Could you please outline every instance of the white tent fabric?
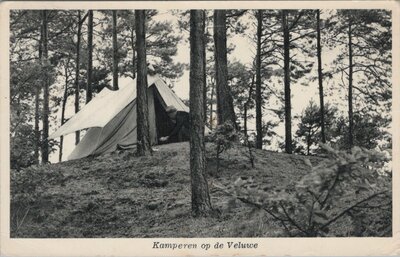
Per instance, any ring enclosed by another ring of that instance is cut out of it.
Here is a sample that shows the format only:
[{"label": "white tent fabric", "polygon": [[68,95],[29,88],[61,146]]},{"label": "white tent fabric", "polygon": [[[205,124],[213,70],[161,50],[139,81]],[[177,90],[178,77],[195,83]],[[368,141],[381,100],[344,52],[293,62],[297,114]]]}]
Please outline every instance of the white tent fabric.
[{"label": "white tent fabric", "polygon": [[[120,147],[131,147],[137,143],[136,116],[136,80],[116,91],[112,91],[105,88],[74,116],[54,133],[48,138],[54,138],[72,133],[78,130],[89,128],[85,135],[73,151],[68,158],[69,160],[82,158],[91,155],[97,155],[113,151]],[[163,124],[163,121],[157,121],[157,116],[156,109],[162,113],[167,106],[173,105],[179,111],[189,112],[189,109],[175,93],[168,87],[162,79],[157,76],[148,77],[148,99],[150,139],[152,144],[157,144],[158,138],[157,132],[164,133],[169,133],[163,130],[158,131],[158,123]],[[204,132],[208,133],[210,130],[206,127]]]},{"label": "white tent fabric", "polygon": [[[112,91],[106,88],[105,88],[76,114],[64,124],[48,138],[52,139],[84,129],[94,127],[103,127],[124,108],[136,98],[136,80],[131,84],[123,87],[116,91]],[[169,88],[158,76],[148,76],[148,86],[155,84],[161,95],[170,101],[167,102],[174,103],[168,105],[177,105],[176,108],[188,112],[189,110],[185,105]]]},{"label": "white tent fabric", "polygon": [[158,90],[162,98],[166,104],[167,106],[172,105],[179,111],[182,111],[189,112],[189,108],[184,104],[180,98],[176,96],[170,88],[166,85],[164,83],[161,79],[157,79],[159,80],[154,80],[154,83]]}]

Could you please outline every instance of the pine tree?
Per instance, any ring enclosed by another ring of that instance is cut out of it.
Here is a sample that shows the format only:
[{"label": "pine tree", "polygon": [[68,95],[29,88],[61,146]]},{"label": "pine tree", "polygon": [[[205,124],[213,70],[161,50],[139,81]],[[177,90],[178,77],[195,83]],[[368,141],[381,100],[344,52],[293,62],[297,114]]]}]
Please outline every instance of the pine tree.
[{"label": "pine tree", "polygon": [[86,97],[86,103],[90,102],[92,98],[92,87],[93,67],[93,10],[89,10],[88,13],[88,32],[87,37],[88,51],[87,76]]},{"label": "pine tree", "polygon": [[[42,91],[40,86],[36,85],[35,92],[35,123],[34,127],[35,133],[34,154],[34,159],[36,164],[39,164],[39,153],[41,146],[41,142],[39,126],[40,120],[40,95],[41,91]],[[40,62],[42,60],[43,38],[43,26],[41,23],[40,28],[40,37],[38,47],[38,54]]]},{"label": "pine tree", "polygon": [[322,143],[326,143],[325,127],[324,106],[324,101],[323,80],[322,64],[321,49],[321,29],[320,22],[321,24],[320,15],[321,10],[320,12],[319,8],[316,12],[317,26],[316,25],[317,39],[317,48],[318,70],[318,81],[319,89],[320,111],[321,133],[321,139]]},{"label": "pine tree", "polygon": [[196,217],[199,216],[206,216],[211,214],[212,210],[206,176],[206,162],[205,155],[204,132],[204,117],[205,115],[203,105],[203,93],[205,80],[204,79],[205,74],[204,70],[204,60],[203,62],[205,48],[204,41],[204,20],[205,18],[204,11],[200,10],[191,10],[190,13],[190,111],[190,119],[191,123],[190,130],[190,162],[191,178],[192,200],[192,215]]},{"label": "pine tree", "polygon": [[[81,40],[81,36],[82,32],[81,31],[82,27],[81,16],[81,12],[82,11],[78,10],[78,15],[77,26],[78,24],[77,32],[76,53],[76,58],[75,65],[76,63],[75,74],[75,105],[74,103],[75,109],[75,113],[79,112],[80,87],[79,83],[80,75],[80,60]],[[75,134],[75,145],[79,144],[80,138],[80,131],[76,131]]]},{"label": "pine tree", "polygon": [[305,65],[300,61],[296,60],[290,53],[297,48],[304,56],[311,55],[309,47],[306,47],[308,41],[303,39],[315,37],[315,30],[313,26],[314,22],[313,18],[314,16],[314,11],[310,10],[282,10],[281,13],[282,31],[283,37],[284,81],[285,125],[285,153],[292,153],[293,149],[292,128],[292,114],[291,91],[291,82],[295,82],[295,81],[309,73],[313,64],[311,62]]},{"label": "pine tree", "polygon": [[287,20],[288,16],[287,10],[282,10],[282,23],[284,43],[283,45],[284,51],[284,85],[285,107],[285,153],[292,153],[292,147],[291,116],[291,95],[290,80],[291,76],[290,67],[290,38],[289,25]]},{"label": "pine tree", "polygon": [[119,57],[118,53],[117,34],[117,12],[118,11],[114,10],[112,12],[112,22],[113,26],[112,28],[113,48],[113,72],[112,70],[113,78],[113,88],[114,90],[118,90],[119,89],[118,82],[118,69]]},{"label": "pine tree", "polygon": [[[64,92],[62,100],[61,112],[61,116],[60,121],[61,119],[61,124],[62,126],[65,122],[65,112],[68,96],[69,86],[70,78],[70,74],[69,70],[70,60],[68,59],[66,60],[65,60],[63,64],[64,68],[65,83],[64,88]],[[63,152],[63,147],[64,137],[62,136],[60,137],[59,154],[59,162],[63,161],[62,160]]]},{"label": "pine tree", "polygon": [[48,48],[48,14],[46,10],[42,10],[43,28],[42,26],[43,34],[43,45],[42,56],[43,78],[43,105],[42,124],[43,128],[42,141],[42,150],[41,148],[42,156],[42,162],[46,164],[49,160],[49,147],[48,143],[49,129],[49,71]]},{"label": "pine tree", "polygon": [[349,134],[348,132],[349,137],[348,139],[349,144],[349,148],[352,148],[354,143],[353,142],[353,121],[354,123],[353,116],[353,55],[352,44],[353,46],[352,37],[352,21],[353,20],[349,19],[348,26],[348,52],[349,62],[348,83],[348,108],[349,130]]},{"label": "pine tree", "polygon": [[[330,38],[328,39],[328,43],[332,48],[343,47],[335,62],[338,68],[332,72],[333,74],[340,73],[345,79],[347,76],[347,81],[342,80],[342,87],[347,87],[348,122],[346,135],[347,139],[347,143],[346,148],[350,148],[355,145],[354,130],[354,125],[355,114],[363,111],[365,104],[367,104],[369,112],[373,112],[377,115],[382,115],[390,112],[391,96],[391,30],[390,13],[385,10],[338,10],[331,19],[329,25]],[[390,115],[386,115],[385,119],[390,119]]]},{"label": "pine tree", "polygon": [[[256,70],[256,95],[255,93],[256,101],[256,130],[257,134],[256,139],[256,148],[262,149],[263,142],[262,119],[262,106],[261,83],[262,85],[261,78],[261,49],[262,45],[261,43],[262,37],[263,15],[263,11],[258,9],[257,14],[257,39]],[[246,116],[247,114],[247,108],[246,110]],[[247,116],[246,119],[247,121]],[[247,132],[247,127],[246,130]]]},{"label": "pine tree", "polygon": [[215,55],[216,80],[217,90],[217,106],[218,124],[223,124],[226,122],[231,122],[237,128],[235,112],[234,111],[233,102],[229,87],[228,86],[228,79],[227,56],[227,40],[226,36],[227,32],[226,25],[226,10],[214,10],[214,33]]},{"label": "pine tree", "polygon": [[137,140],[137,154],[140,156],[151,154],[151,148],[149,130],[148,110],[147,91],[147,73],[146,50],[145,11],[144,10],[135,10],[135,20],[136,36],[137,58],[138,56],[137,65],[137,83],[136,87],[137,91]]}]

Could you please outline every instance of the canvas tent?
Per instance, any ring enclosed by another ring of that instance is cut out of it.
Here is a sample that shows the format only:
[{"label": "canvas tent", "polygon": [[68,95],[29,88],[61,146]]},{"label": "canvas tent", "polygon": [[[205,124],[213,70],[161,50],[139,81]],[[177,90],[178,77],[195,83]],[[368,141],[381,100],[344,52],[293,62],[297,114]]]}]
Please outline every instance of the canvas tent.
[{"label": "canvas tent", "polygon": [[[92,155],[97,155],[114,151],[119,147],[124,148],[134,146],[137,142],[136,117],[136,81],[115,91],[112,91],[105,88],[92,100],[48,138],[55,138],[72,133],[76,131],[88,128],[86,134],[68,157],[68,160],[77,159]],[[149,115],[150,139],[152,144],[157,144],[159,137],[169,135],[174,125],[165,112],[166,107],[172,105],[179,111],[189,112],[189,109],[175,93],[170,89],[160,77],[156,76],[148,76],[148,105]]]}]

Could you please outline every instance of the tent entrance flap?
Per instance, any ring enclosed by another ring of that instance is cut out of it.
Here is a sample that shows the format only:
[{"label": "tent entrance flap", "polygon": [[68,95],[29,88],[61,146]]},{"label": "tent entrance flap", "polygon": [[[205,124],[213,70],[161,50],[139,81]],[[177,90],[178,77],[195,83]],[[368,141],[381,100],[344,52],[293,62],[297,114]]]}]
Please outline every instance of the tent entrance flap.
[{"label": "tent entrance flap", "polygon": [[154,102],[156,117],[156,123],[157,135],[160,137],[164,137],[169,135],[172,131],[175,125],[171,120],[165,110],[165,103],[163,103],[158,92],[154,92]]}]

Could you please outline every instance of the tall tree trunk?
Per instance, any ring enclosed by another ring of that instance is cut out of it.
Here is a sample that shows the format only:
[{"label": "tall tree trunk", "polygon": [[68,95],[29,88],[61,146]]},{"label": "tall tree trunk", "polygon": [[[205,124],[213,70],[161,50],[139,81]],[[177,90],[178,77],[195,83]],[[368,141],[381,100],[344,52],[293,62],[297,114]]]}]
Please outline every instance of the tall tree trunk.
[{"label": "tall tree trunk", "polygon": [[135,38],[134,33],[135,33],[134,29],[131,29],[131,40],[132,56],[132,79],[135,79],[136,77],[136,55]]},{"label": "tall tree trunk", "polygon": [[136,37],[137,59],[137,86],[136,84],[137,92],[137,154],[140,156],[151,154],[151,148],[149,130],[148,112],[147,89],[147,73],[146,50],[146,44],[145,40],[146,36],[145,27],[145,20],[146,18],[144,10],[135,10],[135,19]]},{"label": "tall tree trunk", "polygon": [[318,73],[319,91],[320,107],[320,111],[321,141],[326,144],[325,125],[325,120],[324,113],[325,115],[324,106],[324,102],[323,81],[322,64],[321,51],[322,47],[321,46],[321,39],[320,18],[320,10],[317,10],[317,29],[316,27],[317,33],[317,48],[318,68]]},{"label": "tall tree trunk", "polygon": [[227,42],[226,31],[227,33],[226,24],[226,10],[214,10],[214,34],[215,52],[215,56],[217,99],[217,106],[218,124],[222,124],[228,121],[232,122],[236,129],[237,129],[236,119],[233,104],[233,100],[228,87],[228,79],[227,56]]},{"label": "tall tree trunk", "polygon": [[88,33],[87,37],[88,45],[88,55],[87,78],[86,99],[86,103],[90,102],[92,98],[92,81],[93,61],[93,10],[89,10],[88,13]]},{"label": "tall tree trunk", "polygon": [[[80,52],[81,32],[82,25],[81,20],[81,13],[82,12],[78,11],[78,28],[77,33],[76,54],[76,59],[75,80],[75,113],[79,112],[79,108],[80,88],[79,82],[80,68]],[[80,131],[76,131],[75,134],[75,145],[79,144],[80,138]]]},{"label": "tall tree trunk", "polygon": [[[40,138],[39,124],[40,120],[40,99],[41,87],[38,85],[36,85],[35,92],[35,119],[34,124],[35,136],[35,140],[34,159],[36,164],[39,164],[39,153],[41,145]],[[41,24],[40,26],[40,30],[39,49],[38,48],[39,55],[39,60],[42,61],[43,33],[43,24]]]},{"label": "tall tree trunk", "polygon": [[290,77],[291,72],[290,69],[290,38],[288,24],[287,19],[288,13],[287,15],[287,10],[282,10],[282,23],[284,39],[284,84],[285,106],[285,153],[292,153],[292,145],[291,122],[291,98]]},{"label": "tall tree trunk", "polygon": [[[207,71],[206,67],[207,67],[206,51],[204,51],[203,56],[203,66],[204,77],[203,75],[204,83],[203,97],[204,111],[204,120],[205,124],[207,121]],[[205,29],[203,36],[203,42],[205,49],[208,41],[206,30],[206,16],[203,20],[203,25]],[[204,13],[205,15],[207,14],[205,13]]]},{"label": "tall tree trunk", "polygon": [[262,107],[261,84],[261,45],[262,29],[263,11],[258,9],[257,14],[257,44],[256,67],[256,103],[256,130],[257,134],[256,139],[256,148],[258,149],[262,149],[263,141],[262,143],[263,138],[262,123]]},{"label": "tall tree trunk", "polygon": [[354,142],[353,141],[353,105],[352,101],[353,95],[352,88],[353,90],[353,62],[352,41],[352,22],[350,18],[348,28],[348,37],[349,43],[348,41],[349,57],[349,62],[348,87],[348,103],[349,133],[349,148],[350,150],[353,146]]},{"label": "tall tree trunk", "polygon": [[117,35],[117,12],[118,11],[114,10],[112,12],[113,16],[113,20],[112,18],[113,24],[112,28],[113,46],[113,88],[114,90],[118,90],[119,89],[118,84],[118,54]]},{"label": "tall tree trunk", "polygon": [[203,91],[205,86],[204,81],[204,60],[203,62],[205,48],[204,41],[204,24],[203,19],[205,19],[204,11],[200,10],[191,10],[190,13],[190,119],[191,123],[190,128],[190,158],[192,201],[192,216],[206,216],[211,214],[212,210],[207,181],[206,178],[206,163],[205,154],[204,131],[204,104]]},{"label": "tall tree trunk", "polygon": [[43,100],[43,113],[42,122],[43,128],[42,149],[42,163],[48,163],[49,153],[48,137],[49,135],[49,75],[48,52],[48,30],[47,26],[48,24],[47,15],[47,11],[43,9],[42,13],[43,17],[43,40],[42,65],[44,66],[44,70],[43,93],[44,91]]},{"label": "tall tree trunk", "polygon": [[[62,126],[65,122],[65,110],[68,94],[68,76],[69,78],[68,71],[68,64],[66,64],[65,69],[65,85],[63,98],[62,102],[61,117],[61,124]],[[63,141],[64,137],[62,136],[60,137],[59,156],[59,162],[63,161],[62,160],[63,152]]]}]

